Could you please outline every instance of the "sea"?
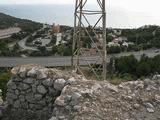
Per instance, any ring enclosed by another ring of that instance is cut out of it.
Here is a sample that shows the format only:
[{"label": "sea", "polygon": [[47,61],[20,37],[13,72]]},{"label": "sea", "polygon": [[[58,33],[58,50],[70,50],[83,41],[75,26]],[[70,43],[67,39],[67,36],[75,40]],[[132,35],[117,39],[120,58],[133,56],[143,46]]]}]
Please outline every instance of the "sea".
[{"label": "sea", "polygon": [[[0,12],[13,16],[20,18],[28,19],[39,22],[43,23],[54,24],[52,23],[63,25],[74,26],[74,5],[70,4],[65,5],[61,4],[58,5],[54,4],[48,5],[50,4],[40,5],[1,5],[0,3]],[[108,7],[107,8],[107,17],[106,21],[107,23],[107,27],[120,28],[135,28],[140,27],[144,25],[159,24],[160,26],[160,19],[155,18],[144,13],[139,12],[127,11],[126,9],[115,7],[110,6]],[[91,25],[95,24],[95,23],[99,18],[101,16],[87,16],[87,18],[91,23]],[[99,9],[97,6],[93,5],[89,5],[87,9],[97,10]],[[99,27],[101,24],[100,22]]]}]

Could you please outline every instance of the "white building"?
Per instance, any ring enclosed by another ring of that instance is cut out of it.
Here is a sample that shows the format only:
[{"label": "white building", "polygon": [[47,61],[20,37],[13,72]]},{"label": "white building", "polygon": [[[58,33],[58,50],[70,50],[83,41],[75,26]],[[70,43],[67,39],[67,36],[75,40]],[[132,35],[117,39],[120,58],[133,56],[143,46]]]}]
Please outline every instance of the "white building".
[{"label": "white building", "polygon": [[56,33],[58,34],[54,34],[57,36],[56,45],[59,45],[62,40],[62,33]]},{"label": "white building", "polygon": [[113,42],[117,43],[122,42],[120,43],[125,42],[128,40],[127,37],[118,37],[114,38],[112,42]]},{"label": "white building", "polygon": [[62,33],[56,33],[55,36],[57,36],[56,45],[58,45],[62,43],[68,43],[62,39]]}]

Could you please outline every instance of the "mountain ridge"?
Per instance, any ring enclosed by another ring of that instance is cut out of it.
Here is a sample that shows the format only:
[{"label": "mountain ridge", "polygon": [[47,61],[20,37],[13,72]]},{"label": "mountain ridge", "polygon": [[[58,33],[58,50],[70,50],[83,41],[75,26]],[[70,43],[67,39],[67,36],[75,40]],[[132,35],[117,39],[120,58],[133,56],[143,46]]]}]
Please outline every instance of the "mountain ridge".
[{"label": "mountain ridge", "polygon": [[0,22],[1,20],[0,25],[0,29],[6,29],[10,27],[18,27],[22,29],[22,31],[28,31],[32,32],[40,28],[41,26],[42,28],[42,24],[38,22],[33,22],[35,21],[25,19],[19,18],[14,17],[1,12],[0,13]]}]

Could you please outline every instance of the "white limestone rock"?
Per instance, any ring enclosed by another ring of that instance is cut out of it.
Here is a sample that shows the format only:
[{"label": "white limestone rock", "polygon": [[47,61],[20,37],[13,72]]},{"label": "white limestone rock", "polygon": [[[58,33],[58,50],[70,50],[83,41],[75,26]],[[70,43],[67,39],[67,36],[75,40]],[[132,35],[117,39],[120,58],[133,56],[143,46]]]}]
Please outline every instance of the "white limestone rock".
[{"label": "white limestone rock", "polygon": [[67,80],[68,85],[69,84],[71,84],[75,82],[76,81],[74,77],[73,77]]},{"label": "white limestone rock", "polygon": [[47,78],[48,73],[48,69],[46,68],[41,68],[43,69],[38,69],[37,74],[37,79],[39,79],[39,80]]},{"label": "white limestone rock", "polygon": [[65,100],[63,96],[59,96],[55,101],[55,103],[54,101],[55,105],[61,106],[65,106],[66,105]]},{"label": "white limestone rock", "polygon": [[38,71],[37,67],[33,67],[32,69],[28,71],[27,76],[30,77],[36,77],[37,75],[37,69]]},{"label": "white limestone rock", "polygon": [[18,73],[21,78],[25,78],[27,73],[27,71],[26,67],[22,66],[19,68],[19,69]]},{"label": "white limestone rock", "polygon": [[155,95],[155,100],[159,102],[160,104],[160,95]]},{"label": "white limestone rock", "polygon": [[107,89],[108,89],[113,92],[118,93],[118,87],[114,85],[110,84],[106,84],[108,85],[105,85]]},{"label": "white limestone rock", "polygon": [[66,83],[67,82],[63,79],[58,79],[56,80],[55,80],[54,84],[54,88],[57,90],[62,91],[62,90],[64,87]]},{"label": "white limestone rock", "polygon": [[79,101],[79,100],[82,95],[80,93],[76,92],[74,92],[71,97],[71,103],[72,105],[76,105]]},{"label": "white limestone rock", "polygon": [[150,113],[154,113],[155,112],[154,109],[150,108],[147,108],[147,111]]}]

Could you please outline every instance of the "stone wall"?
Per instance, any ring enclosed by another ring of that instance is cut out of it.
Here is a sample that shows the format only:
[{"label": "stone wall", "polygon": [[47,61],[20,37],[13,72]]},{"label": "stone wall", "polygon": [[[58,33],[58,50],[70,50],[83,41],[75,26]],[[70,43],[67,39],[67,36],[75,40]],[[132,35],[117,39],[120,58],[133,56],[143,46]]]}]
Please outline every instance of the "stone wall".
[{"label": "stone wall", "polygon": [[64,86],[68,84],[67,81],[70,77],[70,75],[67,75],[61,71],[59,71],[55,69],[50,69],[46,68],[36,65],[24,65],[26,66],[21,66],[13,68],[11,72],[12,73],[12,77],[10,81],[8,82],[7,86],[8,88],[7,97],[6,99],[11,111],[10,113],[10,117],[14,120],[21,120],[22,118],[28,120],[32,119],[39,120],[47,120],[51,117],[53,110],[54,106],[54,102],[57,97],[60,96],[61,92],[64,87]]}]

